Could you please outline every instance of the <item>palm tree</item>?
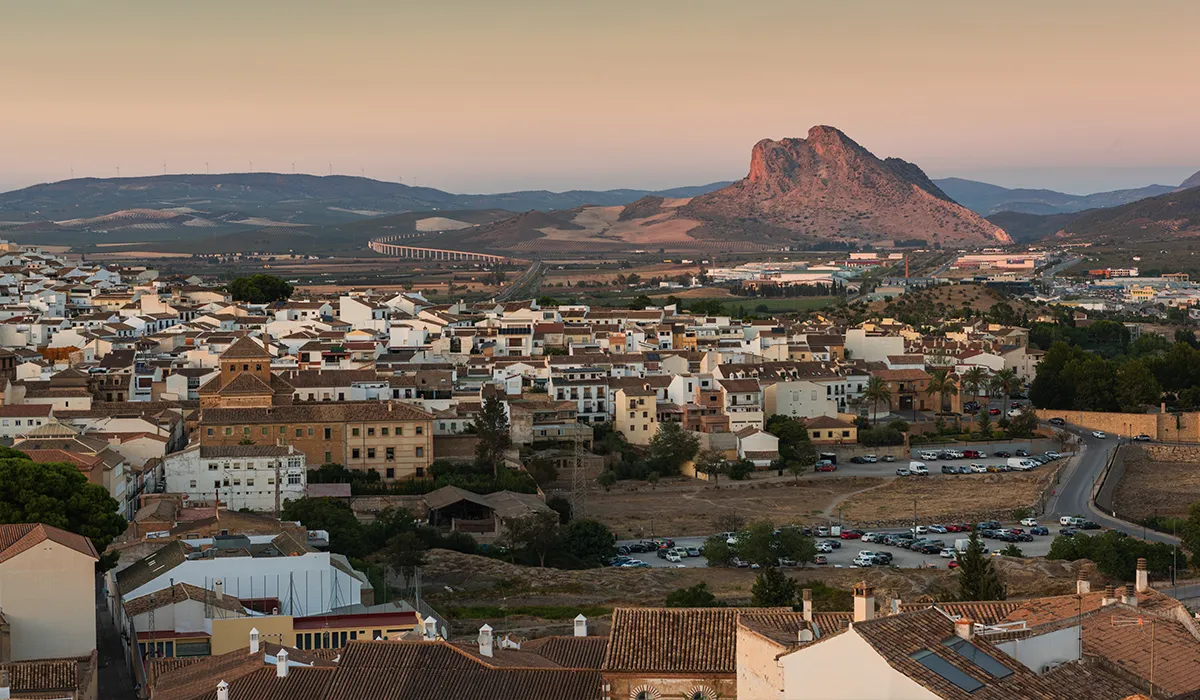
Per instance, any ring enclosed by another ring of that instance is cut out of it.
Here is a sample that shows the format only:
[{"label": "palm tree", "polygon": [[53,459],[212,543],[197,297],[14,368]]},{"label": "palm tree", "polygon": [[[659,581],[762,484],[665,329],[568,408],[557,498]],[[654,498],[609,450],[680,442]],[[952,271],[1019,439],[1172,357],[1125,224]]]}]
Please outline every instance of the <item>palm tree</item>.
[{"label": "palm tree", "polygon": [[872,376],[869,380],[867,385],[862,395],[862,399],[873,402],[873,416],[877,426],[878,417],[878,405],[882,400],[890,409],[892,405],[892,396],[889,385],[880,377]]},{"label": "palm tree", "polygon": [[[988,377],[987,368],[980,366],[973,366],[961,375],[960,381],[964,390],[969,390],[973,395],[974,400],[977,404],[980,390],[986,386],[988,382]],[[972,423],[974,418],[972,415]]]},{"label": "palm tree", "polygon": [[1004,400],[1002,411],[1002,415],[1007,415],[1009,403],[1009,398],[1013,390],[1017,388],[1020,382],[1014,369],[1010,369],[1006,368],[998,371],[993,375],[992,382],[993,387],[998,391],[1002,393]]},{"label": "palm tree", "polygon": [[958,394],[958,388],[953,377],[952,378],[950,369],[934,369],[930,374],[930,379],[929,384],[926,390],[926,395],[931,397],[936,394],[939,396],[939,412],[944,412],[946,408],[945,397]]}]

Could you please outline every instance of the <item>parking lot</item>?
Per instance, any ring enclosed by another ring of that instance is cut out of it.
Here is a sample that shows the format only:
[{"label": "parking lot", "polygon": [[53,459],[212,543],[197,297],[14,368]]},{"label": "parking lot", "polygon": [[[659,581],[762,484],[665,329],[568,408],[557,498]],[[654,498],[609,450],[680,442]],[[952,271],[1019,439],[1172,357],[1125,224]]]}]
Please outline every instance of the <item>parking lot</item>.
[{"label": "parking lot", "polygon": [[[858,539],[844,539],[833,537],[817,537],[816,541],[829,540],[841,543],[841,548],[835,548],[832,553],[824,554],[828,566],[839,568],[853,568],[853,561],[860,550],[889,552],[893,556],[892,565],[901,568],[946,568],[949,560],[937,554],[924,554],[897,547],[891,547],[880,543],[864,542]],[[1025,556],[1045,556],[1060,528],[1058,522],[1043,522],[1050,532],[1049,536],[1035,536],[1032,542],[1016,543]],[[652,553],[630,554],[631,558],[645,561],[655,568],[686,568],[707,567],[707,562],[703,556],[686,558],[678,563],[671,563]],[[945,541],[947,548],[953,548],[955,539],[967,539],[968,533],[949,532],[942,534],[931,534],[923,536]],[[676,546],[700,548],[704,541],[703,537],[674,538]],[[997,551],[1007,546],[1007,542],[985,538],[984,545],[991,551]],[[875,532],[893,534],[908,531],[905,529],[888,529]],[[1004,527],[1022,527],[1016,523],[1005,523]],[[618,542],[618,544],[631,544],[637,540]]]},{"label": "parking lot", "polygon": [[[965,466],[974,463],[986,465],[1006,463],[1007,458],[993,456],[997,452],[1008,452],[1014,456],[1019,449],[1034,454],[1060,448],[1057,441],[1044,440],[980,443],[961,443],[953,445],[929,445],[912,447],[908,458],[898,457],[892,462],[879,461],[875,463],[853,463],[845,459],[839,460],[836,472],[819,472],[813,475],[817,478],[838,475],[848,475],[879,477],[896,476],[897,469],[908,468],[910,460],[924,463],[929,469],[931,476],[941,476],[941,465]],[[919,456],[923,452],[939,452],[950,449],[961,451],[972,450],[988,453],[988,457],[966,458],[951,460],[923,459]]]}]

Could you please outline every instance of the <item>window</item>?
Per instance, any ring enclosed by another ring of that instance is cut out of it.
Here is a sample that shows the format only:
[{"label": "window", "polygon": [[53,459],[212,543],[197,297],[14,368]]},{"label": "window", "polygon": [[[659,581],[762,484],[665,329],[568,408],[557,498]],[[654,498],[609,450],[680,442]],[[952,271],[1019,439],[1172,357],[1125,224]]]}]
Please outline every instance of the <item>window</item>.
[{"label": "window", "polygon": [[264,426],[264,427],[261,428],[261,435],[265,436],[268,435],[268,428]]},{"label": "window", "polygon": [[303,430],[299,428],[298,427],[295,431],[295,437],[298,438],[302,438],[303,436]]},{"label": "window", "polygon": [[374,427],[371,427],[367,428],[367,435],[370,436],[374,436],[375,434],[375,429]]},{"label": "window", "polygon": [[353,448],[352,451],[352,458],[355,459],[360,459],[361,453],[361,452],[359,448]]},{"label": "window", "polygon": [[[301,474],[289,474],[287,477],[287,483],[290,485],[299,485],[301,482]],[[274,480],[271,480],[272,485]]]},{"label": "window", "polygon": [[[325,440],[328,440],[332,439],[332,429],[329,427],[325,427],[323,430],[323,435]],[[326,461],[328,462],[328,458]]]},{"label": "window", "polygon": [[226,427],[225,430],[225,435],[228,436],[232,435],[232,428],[230,427]]},{"label": "window", "polygon": [[328,464],[332,462],[332,456],[330,451],[326,451],[324,454],[324,463]]},{"label": "window", "polygon": [[419,425],[415,427],[415,434],[418,435],[422,435],[424,434],[424,430],[423,426]]},{"label": "window", "polygon": [[281,435],[285,434],[286,430],[286,426],[280,426],[279,429],[279,434]]},{"label": "window", "polygon": [[219,480],[214,480],[214,490],[219,490],[222,486],[222,482]]},{"label": "window", "polygon": [[391,479],[395,478],[395,469],[390,467],[386,469],[386,478]]},{"label": "window", "polygon": [[418,457],[424,457],[424,448],[422,447],[416,447],[415,450],[415,456]]},{"label": "window", "polygon": [[1004,678],[1013,674],[1012,670],[1002,664],[989,654],[970,642],[956,636],[945,640],[943,644],[985,671],[994,678]]},{"label": "window", "polygon": [[403,436],[403,427],[401,426],[396,426],[395,429],[395,435],[398,436]]},{"label": "window", "polygon": [[232,486],[241,486],[241,480],[239,479],[235,479],[234,478]]},{"label": "window", "polygon": [[389,434],[389,428],[387,427],[382,427],[380,430],[382,436],[388,436]]},{"label": "window", "polygon": [[390,461],[395,459],[395,447],[386,447],[385,450],[385,458]]},{"label": "window", "polygon": [[314,428],[309,427],[307,430],[307,435],[310,437],[314,436]]},{"label": "window", "polygon": [[415,476],[418,478],[423,478],[425,475],[425,471],[423,467],[416,467],[415,472]]},{"label": "window", "polygon": [[254,485],[254,479],[250,478],[249,477],[246,481],[246,486],[249,487],[253,487]]},{"label": "window", "polygon": [[353,427],[351,432],[352,436],[357,437],[360,435],[360,429],[356,427],[354,429]]},{"label": "window", "polygon": [[197,488],[197,481],[195,480],[190,480],[189,486],[192,490]]},{"label": "window", "polygon": [[376,448],[367,448],[367,455],[368,459],[374,459],[376,456]]},{"label": "window", "polygon": [[218,470],[219,466],[218,464],[214,463],[209,463],[208,466],[208,470],[210,471],[214,471]]},{"label": "window", "polygon": [[256,371],[262,371],[262,364],[256,364]]},{"label": "window", "polygon": [[243,433],[244,435],[248,435],[250,434],[250,430],[249,426],[244,426],[243,429]]},{"label": "window", "polygon": [[972,693],[984,686],[982,682],[954,666],[928,649],[923,649],[911,654],[910,658],[967,693]]}]

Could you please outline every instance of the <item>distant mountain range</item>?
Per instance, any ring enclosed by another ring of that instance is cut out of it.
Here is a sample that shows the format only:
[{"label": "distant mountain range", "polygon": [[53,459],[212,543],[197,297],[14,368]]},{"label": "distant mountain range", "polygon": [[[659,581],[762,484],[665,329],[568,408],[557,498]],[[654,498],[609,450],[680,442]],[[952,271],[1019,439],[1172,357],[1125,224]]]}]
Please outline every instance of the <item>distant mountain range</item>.
[{"label": "distant mountain range", "polygon": [[1131,242],[1143,240],[1171,240],[1200,237],[1200,185],[1116,207],[1083,212],[1062,226],[1061,234],[1098,242],[1110,241]]},{"label": "distant mountain range", "polygon": [[1082,195],[1069,194],[1045,189],[1011,189],[987,183],[958,178],[948,178],[933,180],[938,187],[958,203],[985,216],[1005,211],[1029,214],[1058,214],[1118,206],[1143,199],[1168,193],[1184,188],[1200,186],[1200,172],[1180,186],[1156,185]]},{"label": "distant mountain range", "polygon": [[[104,225],[108,230],[126,223],[144,223],[147,215],[158,223],[183,223],[192,219],[230,225],[249,220],[251,226],[267,219],[273,224],[309,225],[342,223],[389,214],[418,211],[500,209],[511,211],[568,209],[586,205],[624,205],[645,196],[688,197],[718,189],[729,183],[723,182],[658,191],[627,189],[598,191],[576,190],[558,193],[540,190],[490,194],[455,194],[436,189],[348,176],[289,175],[270,173],[239,173],[212,175],[173,175],[107,179],[83,178],[39,185],[0,194],[0,222],[47,222],[66,229]],[[169,212],[180,220],[164,222],[161,217],[144,213],[151,210]],[[93,221],[98,217],[111,217],[109,221]]]}]

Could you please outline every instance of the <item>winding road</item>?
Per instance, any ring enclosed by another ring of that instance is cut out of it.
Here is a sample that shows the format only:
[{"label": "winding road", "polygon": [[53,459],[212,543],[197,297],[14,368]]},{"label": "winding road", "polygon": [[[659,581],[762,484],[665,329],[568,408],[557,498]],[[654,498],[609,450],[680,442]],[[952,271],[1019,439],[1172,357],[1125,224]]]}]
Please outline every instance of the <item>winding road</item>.
[{"label": "winding road", "polygon": [[1176,545],[1180,543],[1179,538],[1151,530],[1113,517],[1104,511],[1097,509],[1092,501],[1092,494],[1112,453],[1120,443],[1117,439],[1100,439],[1093,436],[1090,430],[1070,425],[1066,429],[1082,438],[1081,453],[1075,463],[1069,467],[1055,495],[1048,501],[1047,516],[1056,519],[1065,515],[1081,516],[1107,527],[1154,542],[1160,542]]}]

